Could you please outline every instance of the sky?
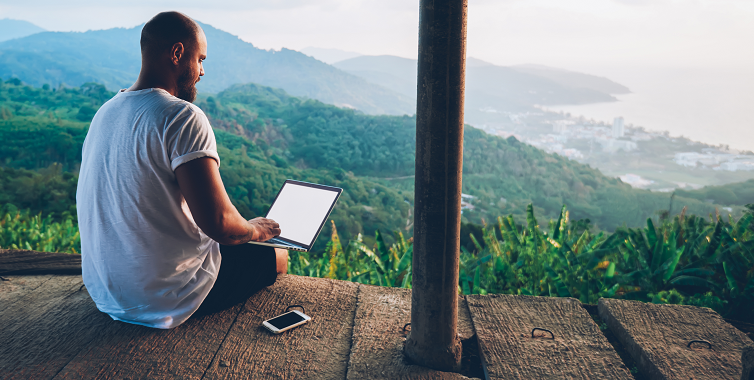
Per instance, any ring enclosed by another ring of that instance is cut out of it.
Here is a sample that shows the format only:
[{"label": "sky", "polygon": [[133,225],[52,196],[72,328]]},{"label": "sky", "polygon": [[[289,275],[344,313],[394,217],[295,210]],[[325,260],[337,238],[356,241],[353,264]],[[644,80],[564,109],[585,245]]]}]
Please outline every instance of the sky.
[{"label": "sky", "polygon": [[[754,90],[753,70],[755,51],[754,4],[753,0],[468,0],[467,55],[499,65],[511,65],[532,63],[604,76],[644,93],[606,108],[600,105],[581,109],[587,117],[635,116],[633,121],[654,130],[664,130],[714,144],[729,144],[737,149],[754,150]],[[121,1],[89,0],[0,0],[0,17],[25,20],[51,31],[81,31],[140,25],[162,10],[178,10],[197,20],[234,34],[260,48],[301,50],[307,47],[332,48],[372,55],[386,54],[416,59],[419,10],[419,0],[228,0],[198,1],[137,0]],[[714,133],[725,128],[727,133]]]},{"label": "sky", "polygon": [[[468,55],[500,65],[535,63],[576,70],[627,65],[650,65],[662,67],[752,67],[754,50],[753,25],[753,2],[747,0],[468,0]],[[179,10],[198,20],[237,35],[258,47],[277,50],[283,47],[298,50],[309,46],[348,50],[370,55],[390,54],[410,58],[417,57],[418,0],[276,0],[256,1],[242,0],[184,1],[148,0],[113,1],[93,0],[38,0],[16,1],[0,0],[0,18],[24,19],[52,31],[80,31],[139,25],[161,10]]]}]

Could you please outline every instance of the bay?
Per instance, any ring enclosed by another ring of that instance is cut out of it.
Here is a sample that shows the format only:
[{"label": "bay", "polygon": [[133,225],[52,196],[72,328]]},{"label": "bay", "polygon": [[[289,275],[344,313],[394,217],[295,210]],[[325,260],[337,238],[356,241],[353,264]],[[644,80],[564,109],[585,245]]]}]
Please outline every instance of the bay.
[{"label": "bay", "polygon": [[754,79],[752,66],[745,65],[722,68],[665,68],[643,67],[604,67],[582,68],[581,71],[606,77],[629,87],[632,93],[615,95],[619,101],[581,105],[559,105],[545,107],[550,110],[561,111],[611,123],[614,117],[624,117],[625,123],[655,131],[668,131],[671,136],[682,136],[712,145],[726,145],[735,150],[753,151],[754,121]]}]

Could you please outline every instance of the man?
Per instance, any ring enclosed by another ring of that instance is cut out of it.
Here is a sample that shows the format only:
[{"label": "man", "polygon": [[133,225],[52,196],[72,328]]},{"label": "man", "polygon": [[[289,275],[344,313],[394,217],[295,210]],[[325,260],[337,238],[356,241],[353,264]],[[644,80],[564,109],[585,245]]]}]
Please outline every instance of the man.
[{"label": "man", "polygon": [[192,103],[196,96],[196,84],[204,74],[203,65],[207,52],[207,41],[200,26],[182,13],[164,11],[143,26],[141,37],[142,66],[138,79],[129,89],[123,90],[101,107],[94,117],[84,143],[77,193],[77,207],[82,246],[82,272],[84,283],[98,308],[116,320],[158,328],[174,328],[194,314],[202,315],[224,309],[242,301],[258,290],[275,282],[277,274],[286,273],[287,251],[243,243],[266,240],[280,234],[280,228],[273,220],[261,218],[246,221],[231,203],[219,175],[219,161],[213,131],[205,114]]}]

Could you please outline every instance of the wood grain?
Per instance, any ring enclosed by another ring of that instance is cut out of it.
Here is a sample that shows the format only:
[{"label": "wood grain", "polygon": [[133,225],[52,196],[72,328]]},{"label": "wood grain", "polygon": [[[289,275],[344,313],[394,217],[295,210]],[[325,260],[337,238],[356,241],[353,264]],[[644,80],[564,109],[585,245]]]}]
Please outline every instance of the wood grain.
[{"label": "wood grain", "polygon": [[7,310],[14,310],[16,302],[45,283],[52,280],[56,276],[52,275],[31,275],[29,276],[3,276],[4,280],[0,280],[0,302],[5,310],[0,310],[0,312]]},{"label": "wood grain", "polygon": [[111,319],[98,311],[85,289],[80,290],[82,283],[80,276],[19,276],[9,277],[10,281],[0,283],[0,300],[2,304],[0,311],[0,342],[0,379],[51,379],[87,344],[92,340]]},{"label": "wood grain", "polygon": [[[468,379],[457,373],[442,372],[407,363],[403,354],[403,349],[406,339],[403,329],[404,325],[411,321],[411,290],[405,289],[361,285],[359,289],[353,336],[353,341],[349,363],[347,378],[351,380],[364,379]],[[460,313],[459,326],[463,336],[470,338],[473,332],[466,305],[460,302],[464,309]]]},{"label": "wood grain", "polygon": [[[467,301],[477,335],[484,368],[489,379],[633,379],[628,370],[593,320],[576,299],[503,295],[470,296]],[[556,339],[531,338],[531,330],[536,327],[552,330]]]},{"label": "wood grain", "polygon": [[97,327],[97,337],[87,344],[60,372],[54,379],[200,379],[204,374],[243,305],[238,305],[229,309],[200,318],[191,318],[179,326],[169,330],[157,329],[110,320],[106,323]]},{"label": "wood grain", "polygon": [[[650,379],[740,379],[742,371],[741,355],[744,348],[752,343],[743,333],[727,323],[711,309],[677,305],[660,305],[613,299],[601,299],[598,303],[598,310],[601,317],[636,361],[640,370]],[[686,347],[691,340],[707,340],[714,346],[710,351],[706,345],[695,345],[691,348]]]},{"label": "wood grain", "polygon": [[[209,379],[345,379],[355,313],[358,284],[349,282],[287,275],[278,276],[278,281],[272,286],[262,290],[248,300],[204,377]],[[301,304],[312,320],[308,323],[277,335],[271,333],[262,327],[262,322],[283,313],[288,305]]]},{"label": "wood grain", "polygon": [[73,275],[81,275],[81,256],[76,254],[56,253],[41,252],[25,250],[8,250],[0,249],[0,276],[19,275],[35,275],[50,274]]},{"label": "wood grain", "polygon": [[741,380],[753,380],[755,377],[753,370],[753,360],[754,350],[753,345],[748,345],[742,352],[741,360],[743,369],[741,377]]}]

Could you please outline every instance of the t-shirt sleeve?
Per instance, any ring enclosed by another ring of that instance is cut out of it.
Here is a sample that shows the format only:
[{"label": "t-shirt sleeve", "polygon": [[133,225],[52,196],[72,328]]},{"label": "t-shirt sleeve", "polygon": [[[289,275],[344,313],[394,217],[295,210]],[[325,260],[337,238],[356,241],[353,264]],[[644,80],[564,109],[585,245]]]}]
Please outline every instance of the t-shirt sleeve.
[{"label": "t-shirt sleeve", "polygon": [[167,129],[166,144],[173,172],[179,166],[192,160],[203,157],[212,157],[220,166],[220,161],[217,152],[215,137],[211,126],[206,116],[202,111],[195,107],[189,106],[177,114],[173,120],[169,121],[170,124]]}]

